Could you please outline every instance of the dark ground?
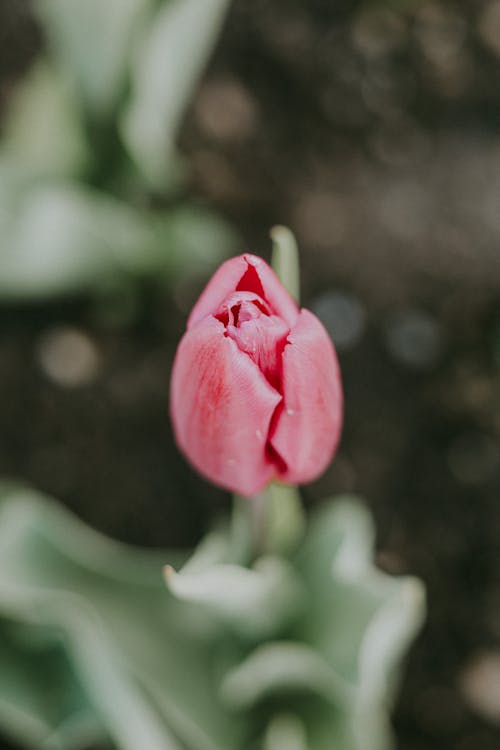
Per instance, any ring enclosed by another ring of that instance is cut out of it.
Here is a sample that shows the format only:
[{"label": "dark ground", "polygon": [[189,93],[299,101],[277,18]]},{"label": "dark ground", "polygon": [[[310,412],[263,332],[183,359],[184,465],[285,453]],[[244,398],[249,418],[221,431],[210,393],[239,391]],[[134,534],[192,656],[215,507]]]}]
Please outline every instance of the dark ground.
[{"label": "dark ground", "polygon": [[[380,564],[386,571],[418,574],[427,584],[430,617],[410,656],[395,717],[399,750],[487,750],[500,747],[500,376],[500,89],[499,82],[500,12],[492,3],[359,5],[345,2],[278,2],[237,0],[206,76],[186,120],[180,143],[193,169],[193,194],[222,212],[242,234],[246,248],[267,255],[269,226],[280,221],[295,229],[302,249],[303,302],[321,315],[338,344],[346,395],[345,428],[340,453],[325,477],[303,491],[310,507],[332,492],[353,491],[362,495],[375,513]],[[153,287],[141,290],[141,313],[121,329],[107,324],[92,301],[0,310],[0,474],[24,478],[65,502],[85,520],[108,533],[136,544],[193,545],[228,502],[227,497],[192,474],[174,447],[167,416],[168,371],[195,289],[177,289],[170,295]],[[48,342],[61,335],[60,325],[83,332],[91,363],[77,385],[64,387],[47,361]],[[24,17],[12,15],[9,33],[18,40],[18,62],[37,39]],[[18,71],[3,46],[0,63],[6,81]]]}]

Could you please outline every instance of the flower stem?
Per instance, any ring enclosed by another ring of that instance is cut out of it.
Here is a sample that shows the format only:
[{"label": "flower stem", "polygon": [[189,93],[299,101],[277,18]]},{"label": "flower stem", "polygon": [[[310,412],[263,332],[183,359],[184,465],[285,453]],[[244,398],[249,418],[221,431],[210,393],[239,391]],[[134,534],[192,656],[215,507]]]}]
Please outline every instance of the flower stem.
[{"label": "flower stem", "polygon": [[305,517],[298,488],[273,482],[266,489],[250,498],[235,496],[232,526],[232,548],[231,559],[242,564],[248,564],[263,554],[287,555],[296,547],[303,535],[305,524]]},{"label": "flower stem", "polygon": [[253,547],[256,558],[268,550],[269,538],[268,517],[269,487],[255,495],[250,500],[251,509],[252,515],[252,531]]},{"label": "flower stem", "polygon": [[266,516],[268,540],[274,553],[286,555],[297,546],[303,536],[306,521],[300,493],[297,486],[274,483],[268,487],[268,503]]}]

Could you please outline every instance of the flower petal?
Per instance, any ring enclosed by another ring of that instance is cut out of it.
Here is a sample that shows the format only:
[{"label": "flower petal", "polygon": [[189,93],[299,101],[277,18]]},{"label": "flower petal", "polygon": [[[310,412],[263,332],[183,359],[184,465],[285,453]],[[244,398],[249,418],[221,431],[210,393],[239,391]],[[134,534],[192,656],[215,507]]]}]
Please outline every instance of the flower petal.
[{"label": "flower petal", "polygon": [[262,258],[249,254],[245,254],[231,259],[222,264],[210,280],[200,296],[189,317],[187,326],[188,330],[194,325],[208,315],[216,313],[229,295],[236,291],[249,291],[258,295],[270,304],[274,313],[282,317],[290,327],[296,322],[298,315],[298,307],[293,299],[282,285],[275,273]]},{"label": "flower petal", "polygon": [[[263,290],[264,294],[260,294],[270,304],[273,309],[274,313],[283,318],[290,327],[296,323],[299,314],[299,310],[295,301],[282,284],[273,270],[264,260],[257,256],[250,254],[245,254],[244,256],[249,268],[246,275],[248,280],[246,285],[238,287],[242,290],[256,291],[258,293],[258,287],[253,289],[252,282],[252,271],[256,274]],[[241,283],[245,284],[245,279],[243,279]]]},{"label": "flower petal", "polygon": [[251,358],[239,350],[235,341],[225,335],[224,325],[210,315],[187,331],[180,343],[174,364],[171,381],[171,414],[178,445],[198,470],[210,480],[230,490],[247,496],[262,490],[277,471],[267,455],[265,449],[271,418],[282,396],[272,388]]},{"label": "flower petal", "polygon": [[215,314],[229,295],[235,291],[240,280],[245,274],[248,268],[244,254],[230,259],[222,264],[211,278],[201,294],[197,302],[193,308],[188,319],[187,326],[188,330],[197,323],[208,315]]},{"label": "flower petal", "polygon": [[270,316],[262,315],[255,318],[244,321],[237,326],[231,325],[227,326],[227,333],[237,344],[240,351],[245,352],[255,363],[268,382],[279,391],[281,378],[281,357],[289,330],[285,322],[279,317],[274,315]]},{"label": "flower petal", "polygon": [[270,438],[271,445],[287,466],[280,474],[280,480],[292,483],[304,483],[312,480],[324,471],[332,458],[339,439],[342,421],[342,388],[337,358],[329,336],[320,321],[310,311],[302,309],[297,322],[288,337],[288,343],[283,352],[282,392],[283,396],[282,408]]}]

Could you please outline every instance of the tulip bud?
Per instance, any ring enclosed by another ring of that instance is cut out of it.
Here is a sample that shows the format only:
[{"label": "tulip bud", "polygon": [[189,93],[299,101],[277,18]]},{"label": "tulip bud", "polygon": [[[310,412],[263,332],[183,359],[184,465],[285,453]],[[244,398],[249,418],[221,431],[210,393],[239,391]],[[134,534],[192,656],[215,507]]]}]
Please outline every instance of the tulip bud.
[{"label": "tulip bud", "polygon": [[311,481],[325,470],[336,449],[342,423],[342,390],[337,358],[328,334],[318,319],[309,310],[300,310],[270,267],[261,258],[246,254],[226,261],[212,277],[193,309],[174,361],[171,382],[171,416],[178,445],[198,471],[220,486],[246,496],[259,492],[272,480],[295,484]]}]

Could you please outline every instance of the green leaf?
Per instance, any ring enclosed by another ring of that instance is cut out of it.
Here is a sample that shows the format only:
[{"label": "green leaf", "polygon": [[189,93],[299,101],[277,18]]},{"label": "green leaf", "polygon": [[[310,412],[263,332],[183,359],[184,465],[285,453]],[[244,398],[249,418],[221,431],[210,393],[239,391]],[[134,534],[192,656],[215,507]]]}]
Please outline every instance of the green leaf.
[{"label": "green leaf", "polygon": [[59,68],[65,71],[90,111],[100,117],[109,116],[124,85],[128,59],[134,33],[144,20],[152,5],[152,0],[78,0],[36,0],[35,8],[49,38]]},{"label": "green leaf", "polygon": [[169,567],[166,572],[166,581],[171,592],[180,599],[203,607],[241,634],[252,638],[263,637],[275,632],[295,615],[303,600],[304,595],[294,576],[293,571],[285,561],[278,558],[266,557],[256,561],[252,570],[233,564],[220,564],[210,565],[203,569],[191,573],[189,563],[181,573],[177,574]]},{"label": "green leaf", "polygon": [[81,122],[78,104],[73,91],[61,71],[50,66],[47,62],[39,61],[29,72],[26,78],[17,84],[9,101],[7,110],[3,123],[3,135],[1,145],[2,158],[11,160],[17,170],[32,178],[60,176],[68,176],[80,173],[89,161],[89,149]]},{"label": "green leaf", "polygon": [[[219,632],[197,623],[190,606],[178,603],[166,593],[161,577],[161,563],[170,556],[164,553],[135,550],[107,539],[85,527],[55,504],[29,490],[5,488],[0,504],[0,621],[20,621],[41,633],[49,633],[59,641],[74,674],[75,694],[84,694],[83,708],[90,705],[102,732],[124,750],[146,747],[150,750],[177,750],[186,746],[193,750],[234,750],[246,730],[244,722],[234,720],[217,700],[212,666],[213,637]],[[44,710],[43,701],[38,699],[45,725],[56,733],[62,731],[57,717]],[[36,714],[16,729],[18,738],[29,743]],[[14,683],[10,678],[3,683],[4,668],[0,660],[0,695]],[[53,646],[43,646],[43,638],[38,645],[48,659]],[[13,659],[12,669],[22,670],[23,659]],[[51,688],[48,675],[43,690]],[[39,736],[39,745],[49,737]]]},{"label": "green leaf", "polygon": [[387,710],[393,699],[398,680],[401,660],[408,646],[422,625],[425,608],[425,598],[422,583],[411,577],[394,578],[378,571],[372,562],[374,531],[370,516],[360,503],[350,497],[327,505],[313,517],[305,542],[296,559],[297,568],[302,571],[304,584],[310,593],[309,609],[299,628],[305,640],[315,646],[328,662],[353,688],[355,699],[350,716],[346,716],[347,725],[351,728],[353,747],[360,750],[385,750],[390,742],[390,728]]},{"label": "green leaf", "polygon": [[228,673],[223,682],[221,691],[224,699],[228,704],[236,708],[251,708],[263,700],[284,694],[289,695],[295,693],[309,693],[321,697],[335,708],[344,707],[348,708],[353,696],[349,685],[331,668],[317,651],[304,643],[281,641],[267,643],[257,648],[240,664]]},{"label": "green leaf", "polygon": [[[151,750],[245,750],[257,739],[269,750],[282,746],[290,750],[388,750],[391,736],[388,710],[393,699],[401,657],[422,618],[423,606],[421,586],[410,578],[394,579],[375,570],[372,561],[373,529],[367,512],[352,499],[331,504],[316,514],[293,560],[264,556],[249,569],[231,562],[234,540],[225,528],[210,536],[187,562],[179,554],[134,549],[93,532],[57,505],[31,490],[0,484],[0,728],[28,747],[56,750],[80,750],[102,736],[123,750],[146,746]],[[164,588],[160,569],[166,560],[182,569],[169,577],[170,593]]]},{"label": "green leaf", "polygon": [[164,215],[156,215],[134,209],[106,195],[69,182],[34,183],[30,189],[9,189],[9,184],[14,183],[11,175],[3,171],[0,163],[0,204],[4,203],[6,211],[0,213],[0,298],[43,298],[104,287],[111,282],[116,285],[119,278],[150,276],[169,279],[186,273],[200,270],[203,266],[214,267],[233,244],[233,234],[209,212],[185,206]]},{"label": "green leaf", "polygon": [[131,97],[123,116],[121,124],[122,138],[131,155],[150,183],[155,186],[163,185],[167,177],[174,146],[175,137],[187,104],[214,44],[230,0],[172,0],[162,5],[139,43],[132,65],[132,86]]},{"label": "green leaf", "polygon": [[20,196],[4,233],[0,247],[0,295],[7,297],[43,297],[87,289],[94,284],[135,260],[139,261],[152,242],[152,231],[145,220],[124,205],[71,183],[37,184]]},{"label": "green leaf", "polygon": [[20,738],[26,746],[39,750],[41,743],[48,750],[58,750],[62,748],[83,749],[91,744],[103,739],[103,732],[95,712],[75,680],[70,664],[58,639],[54,634],[50,637],[47,630],[40,639],[40,628],[23,625],[16,621],[0,620],[0,725],[5,733],[15,739]]},{"label": "green leaf", "polygon": [[264,743],[264,750],[308,750],[309,746],[304,725],[296,716],[288,714],[279,714],[270,722],[266,732]]}]

